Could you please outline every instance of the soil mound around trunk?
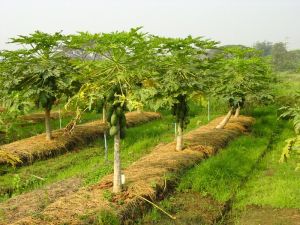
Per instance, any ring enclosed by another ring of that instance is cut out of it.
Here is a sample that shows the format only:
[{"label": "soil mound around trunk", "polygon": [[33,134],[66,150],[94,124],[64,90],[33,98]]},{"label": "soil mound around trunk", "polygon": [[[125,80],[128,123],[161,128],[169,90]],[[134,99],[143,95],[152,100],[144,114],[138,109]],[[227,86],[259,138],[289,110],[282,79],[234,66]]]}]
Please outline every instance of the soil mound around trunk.
[{"label": "soil mound around trunk", "polygon": [[20,220],[11,221],[11,223],[18,224],[79,224],[93,224],[100,221],[104,224],[111,224],[107,222],[116,219],[122,221],[122,224],[131,224],[134,220],[142,215],[150,205],[143,198],[153,201],[161,200],[173,187],[176,182],[176,176],[182,171],[189,168],[214,154],[231,140],[249,129],[255,120],[249,117],[239,116],[241,117],[231,119],[224,129],[215,129],[215,127],[222,119],[222,117],[216,119],[207,125],[190,132],[184,136],[186,145],[184,151],[175,151],[175,143],[161,144],[154,148],[152,152],[131,165],[127,169],[123,171],[126,177],[126,182],[123,192],[117,195],[112,193],[112,175],[105,176],[98,184],[83,188],[74,193],[58,199],[54,202],[50,204],[37,216],[32,216],[26,217]]},{"label": "soil mound around trunk", "polygon": [[[15,162],[17,166],[19,166],[31,163],[37,160],[53,157],[66,152],[73,149],[79,145],[83,145],[89,143],[97,138],[101,137],[108,128],[107,124],[103,123],[101,119],[97,121],[91,122],[84,124],[76,126],[72,134],[65,134],[63,129],[53,131],[53,140],[49,141],[45,140],[45,134],[41,134],[4,145],[0,146],[0,157],[0,164],[10,164],[13,159],[19,159],[20,161],[16,160]],[[152,112],[130,112],[126,114],[127,127],[131,127],[136,125],[160,118],[162,116],[158,113]]]}]

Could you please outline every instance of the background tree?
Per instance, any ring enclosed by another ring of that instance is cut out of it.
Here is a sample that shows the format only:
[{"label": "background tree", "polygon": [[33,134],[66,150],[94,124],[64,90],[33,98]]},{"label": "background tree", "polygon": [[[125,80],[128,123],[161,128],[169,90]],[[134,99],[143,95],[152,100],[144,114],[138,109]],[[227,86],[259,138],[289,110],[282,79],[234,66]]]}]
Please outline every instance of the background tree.
[{"label": "background tree", "polygon": [[286,44],[282,42],[278,42],[280,43],[275,43],[272,48],[272,62],[276,71],[283,71],[288,69],[288,52],[286,48]]},{"label": "background tree", "polygon": [[262,42],[257,42],[253,45],[253,49],[254,48],[258,50],[261,51],[262,55],[262,56],[266,57],[264,56],[270,56],[272,53],[273,44],[272,42],[264,41]]},{"label": "background tree", "polygon": [[189,122],[188,115],[189,113],[188,100],[192,93],[196,91],[200,92],[204,90],[205,69],[207,69],[208,59],[208,49],[211,49],[215,47],[216,42],[202,39],[200,38],[194,38],[190,37],[184,38],[169,38],[153,37],[152,41],[154,52],[154,58],[152,61],[152,67],[155,71],[149,79],[144,81],[144,85],[143,94],[141,92],[142,102],[148,101],[151,106],[156,110],[160,108],[170,108],[178,125],[177,127],[176,150],[183,150],[183,131]]},{"label": "background tree", "polygon": [[220,71],[222,74],[220,81],[216,90],[216,94],[227,100],[230,107],[229,111],[222,121],[218,124],[216,128],[220,129],[224,128],[234,111],[237,118],[239,116],[241,107],[243,107],[246,99],[259,99],[269,98],[267,90],[271,80],[269,63],[265,58],[261,57],[259,51],[251,48],[230,47],[223,49],[223,57],[221,69]]},{"label": "background tree", "polygon": [[73,91],[77,88],[75,80],[72,78],[72,74],[75,73],[75,69],[71,63],[69,58],[67,58],[63,50],[64,41],[67,39],[60,33],[49,34],[38,31],[27,36],[21,36],[11,39],[11,43],[22,45],[20,49],[12,51],[6,51],[2,52],[3,62],[7,65],[5,71],[1,74],[4,78],[4,87],[8,90],[7,94],[18,93],[25,98],[34,102],[38,106],[43,107],[45,114],[46,140],[52,140],[50,121],[50,112],[55,101],[65,95],[71,95]]}]

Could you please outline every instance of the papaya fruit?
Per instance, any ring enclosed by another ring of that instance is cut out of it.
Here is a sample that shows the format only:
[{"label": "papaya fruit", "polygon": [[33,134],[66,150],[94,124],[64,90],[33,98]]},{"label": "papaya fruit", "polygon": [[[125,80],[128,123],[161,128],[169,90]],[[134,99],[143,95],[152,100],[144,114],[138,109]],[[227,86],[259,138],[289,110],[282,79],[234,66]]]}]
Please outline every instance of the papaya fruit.
[{"label": "papaya fruit", "polygon": [[112,126],[109,131],[110,136],[113,136],[117,134],[118,130],[116,126]]},{"label": "papaya fruit", "polygon": [[118,118],[118,117],[116,113],[114,112],[111,117],[111,125],[115,126],[116,124],[117,126]]},{"label": "papaya fruit", "polygon": [[[113,107],[110,106],[108,109],[107,114],[107,118],[110,118],[111,118],[114,111]],[[109,120],[110,123],[110,119]]]},{"label": "papaya fruit", "polygon": [[41,105],[43,108],[47,107],[47,101],[48,103],[47,98],[47,97],[45,93],[41,93],[40,96],[39,101]]}]

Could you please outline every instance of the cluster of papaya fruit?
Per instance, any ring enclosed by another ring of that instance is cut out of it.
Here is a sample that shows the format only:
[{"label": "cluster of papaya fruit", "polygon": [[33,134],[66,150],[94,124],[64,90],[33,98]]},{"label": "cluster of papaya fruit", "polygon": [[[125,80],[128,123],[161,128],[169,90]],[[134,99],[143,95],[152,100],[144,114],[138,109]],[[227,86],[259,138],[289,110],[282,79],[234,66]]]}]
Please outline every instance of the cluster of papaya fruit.
[{"label": "cluster of papaya fruit", "polygon": [[243,107],[245,101],[245,97],[243,93],[238,93],[237,95],[235,92],[235,96],[233,96],[229,97],[229,105],[232,107],[237,108],[238,106]]},{"label": "cluster of papaya fruit", "polygon": [[172,115],[175,116],[176,120],[176,123],[180,124],[180,126],[184,129],[186,129],[190,121],[188,117],[189,111],[189,107],[187,101],[187,99],[185,95],[179,95],[177,98],[178,102],[174,104],[173,103],[172,110]]},{"label": "cluster of papaya fruit", "polygon": [[110,128],[109,132],[112,137],[117,134],[119,128],[120,130],[120,137],[121,139],[125,138],[126,122],[126,118],[125,113],[127,109],[126,104],[123,102],[119,102],[115,100],[117,100],[115,94],[120,95],[122,91],[118,88],[114,88],[116,89],[113,89],[109,96],[107,97],[107,101],[111,103],[108,108],[107,119],[110,126]]},{"label": "cluster of papaya fruit", "polygon": [[[41,91],[38,97],[38,98],[35,103],[38,108],[40,106],[45,109],[51,110],[51,109],[53,105],[56,100],[56,97],[52,94],[48,92],[44,91]],[[50,88],[50,90],[55,90],[57,89],[57,85],[54,77],[50,77],[46,79],[45,79],[43,83],[44,86]]]},{"label": "cluster of papaya fruit", "polygon": [[42,108],[47,109],[51,109],[56,99],[56,97],[47,93],[43,92],[41,92],[39,96],[38,102]]}]

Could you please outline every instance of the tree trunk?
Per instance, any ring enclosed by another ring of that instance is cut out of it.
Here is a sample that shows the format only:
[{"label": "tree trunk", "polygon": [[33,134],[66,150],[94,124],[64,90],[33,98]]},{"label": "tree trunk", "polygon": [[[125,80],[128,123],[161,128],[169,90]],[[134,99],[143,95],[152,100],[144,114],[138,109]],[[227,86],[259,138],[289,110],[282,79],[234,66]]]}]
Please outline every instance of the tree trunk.
[{"label": "tree trunk", "polygon": [[237,118],[240,114],[240,107],[239,105],[237,109],[236,109],[234,117]]},{"label": "tree trunk", "polygon": [[233,108],[230,109],[230,110],[224,118],[216,127],[216,129],[223,129],[226,125],[231,117],[232,116]]},{"label": "tree trunk", "polygon": [[51,128],[50,121],[51,117],[50,119],[50,111],[52,110],[48,109],[45,109],[45,120],[46,136],[46,140],[51,140],[52,138]]},{"label": "tree trunk", "polygon": [[207,108],[207,116],[209,122],[210,120],[210,97],[208,97]]},{"label": "tree trunk", "polygon": [[118,121],[117,125],[117,129],[118,129],[117,133],[114,137],[114,172],[113,187],[113,191],[114,193],[118,193],[121,192],[122,188],[121,179],[121,171],[120,154],[120,121]]},{"label": "tree trunk", "polygon": [[178,124],[177,132],[176,145],[176,150],[183,150],[183,130],[181,124],[182,126],[181,120]]},{"label": "tree trunk", "polygon": [[106,123],[106,105],[104,105],[103,108],[103,114],[102,112],[103,115],[102,120],[103,118],[103,123]]}]

